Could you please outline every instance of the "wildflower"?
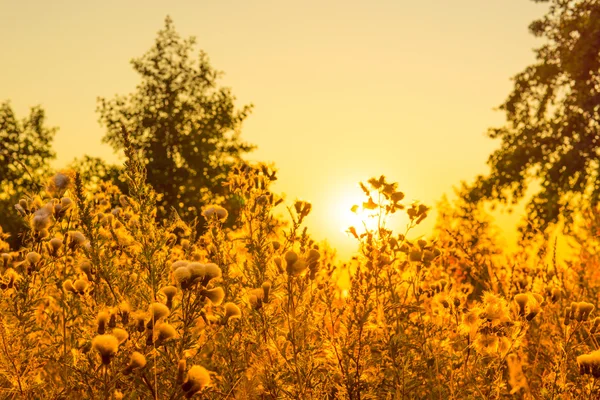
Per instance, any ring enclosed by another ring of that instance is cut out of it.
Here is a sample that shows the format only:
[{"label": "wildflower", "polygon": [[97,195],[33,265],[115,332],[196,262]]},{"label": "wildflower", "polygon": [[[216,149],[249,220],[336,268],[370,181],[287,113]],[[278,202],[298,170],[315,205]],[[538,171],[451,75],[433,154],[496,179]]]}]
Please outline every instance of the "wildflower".
[{"label": "wildflower", "polygon": [[225,296],[225,293],[222,287],[216,287],[214,288],[209,290],[203,289],[200,293],[211,301],[212,304],[217,305],[217,306],[221,304]]},{"label": "wildflower", "polygon": [[186,392],[186,397],[189,398],[210,384],[210,377],[209,373],[205,368],[198,365],[193,365],[190,369],[187,374],[186,379],[182,386],[183,391]]},{"label": "wildflower", "polygon": [[129,335],[127,331],[123,329],[119,328],[114,328],[111,333],[114,336],[118,339],[119,343],[119,344],[123,344],[129,337]]},{"label": "wildflower", "polygon": [[53,206],[50,202],[41,208],[35,211],[30,222],[30,225],[33,231],[40,232],[45,230],[49,227],[51,223],[51,219],[53,212]]},{"label": "wildflower", "polygon": [[76,293],[76,291],[74,287],[71,279],[68,279],[63,282],[62,287],[64,291],[69,292]]},{"label": "wildflower", "polygon": [[170,266],[170,271],[173,272],[177,269],[181,267],[186,267],[190,262],[186,260],[180,260],[173,262]]},{"label": "wildflower", "polygon": [[78,231],[70,231],[68,232],[69,242],[69,247],[73,249],[79,247],[84,246],[87,242],[87,240],[84,234]]},{"label": "wildflower", "polygon": [[177,333],[174,327],[167,323],[160,323],[156,328],[157,332],[158,332],[156,341],[157,345],[162,344],[167,341],[173,339],[177,337]]},{"label": "wildflower", "polygon": [[206,267],[204,264],[197,262],[191,262],[193,263],[189,263],[187,267],[190,272],[191,276],[191,280],[194,282],[200,281],[204,278],[206,271]]},{"label": "wildflower", "polygon": [[284,257],[286,262],[288,273],[290,273],[292,269],[292,267],[298,260],[298,256],[295,252],[290,250],[286,252]]},{"label": "wildflower", "polygon": [[269,302],[269,295],[271,288],[271,283],[267,281],[262,284],[263,293],[264,295],[263,300],[266,304],[267,303]]},{"label": "wildflower", "polygon": [[213,218],[217,220],[222,222],[226,220],[228,216],[228,214],[227,210],[222,207],[214,205],[213,206],[209,206],[205,208],[202,212],[202,215],[208,220],[213,219]]},{"label": "wildflower", "polygon": [[422,257],[422,252],[417,250],[413,251],[410,251],[409,256],[409,260],[413,262],[416,262],[421,261]]},{"label": "wildflower", "polygon": [[32,265],[34,265],[36,264],[41,260],[41,256],[39,253],[32,251],[33,252],[29,252],[26,256],[26,260]]},{"label": "wildflower", "polygon": [[98,334],[104,334],[106,330],[106,325],[110,317],[109,313],[105,311],[102,311],[98,314],[97,319],[97,330]]},{"label": "wildflower", "polygon": [[108,334],[102,334],[93,338],[92,343],[92,348],[99,353],[102,359],[103,364],[108,365],[117,352],[119,343],[117,338],[115,336]]},{"label": "wildflower", "polygon": [[133,314],[133,315],[136,327],[136,329],[139,333],[144,332],[145,328],[145,320],[147,316],[147,315],[144,311],[139,311]]},{"label": "wildflower", "polygon": [[167,287],[163,287],[160,291],[165,295],[166,299],[166,305],[170,310],[172,307],[172,301],[177,292],[177,291],[176,287],[172,286],[165,286]]},{"label": "wildflower", "polygon": [[584,302],[578,302],[577,305],[574,319],[578,321],[586,321],[589,317],[590,313],[594,310],[594,305],[590,303]]},{"label": "wildflower", "polygon": [[600,350],[596,350],[588,354],[584,354],[577,357],[577,362],[579,366],[581,375],[587,374],[591,375],[595,378],[600,378]]},{"label": "wildflower", "polygon": [[145,367],[147,362],[146,357],[142,354],[136,351],[131,354],[129,363],[125,369],[123,370],[123,374],[126,375],[130,374],[133,370],[140,369]]},{"label": "wildflower", "polygon": [[187,288],[189,282],[191,277],[191,273],[187,267],[178,267],[173,273],[173,280],[183,288]]},{"label": "wildflower", "polygon": [[233,303],[229,302],[224,305],[225,311],[224,319],[223,321],[223,325],[227,324],[227,322],[231,319],[237,319],[241,317],[241,311],[237,305]]},{"label": "wildflower", "polygon": [[83,295],[86,291],[89,286],[89,284],[86,280],[82,279],[77,279],[73,284],[73,286],[75,290],[78,294]]},{"label": "wildflower", "polygon": [[162,318],[167,317],[170,313],[169,308],[165,305],[161,303],[156,302],[151,304],[149,308],[150,318],[146,326],[149,330],[155,325],[153,324]]},{"label": "wildflower", "polygon": [[120,304],[118,309],[120,314],[122,323],[125,325],[127,325],[129,321],[129,317],[131,310],[131,308],[128,302],[124,300]]},{"label": "wildflower", "polygon": [[213,279],[217,279],[221,277],[222,276],[222,272],[221,270],[216,264],[212,263],[207,263],[209,264],[205,264],[204,273],[204,278],[202,283],[204,287],[205,286]]},{"label": "wildflower", "polygon": [[49,180],[46,188],[49,193],[54,194],[61,193],[65,191],[71,187],[73,183],[74,179],[74,172],[65,170],[66,171],[61,171],[57,173]]}]

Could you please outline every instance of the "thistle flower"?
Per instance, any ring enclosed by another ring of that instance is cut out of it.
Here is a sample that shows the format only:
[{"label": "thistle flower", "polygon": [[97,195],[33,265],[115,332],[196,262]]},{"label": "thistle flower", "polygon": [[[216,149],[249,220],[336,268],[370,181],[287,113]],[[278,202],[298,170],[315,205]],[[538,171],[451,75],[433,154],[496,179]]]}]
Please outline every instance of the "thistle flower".
[{"label": "thistle flower", "polygon": [[166,305],[170,310],[172,307],[172,301],[177,292],[177,288],[173,286],[165,286],[167,287],[163,287],[160,291],[165,295],[166,299]]},{"label": "thistle flower", "polygon": [[292,267],[297,261],[299,257],[298,256],[294,251],[290,250],[285,253],[284,258],[285,259],[288,272],[289,274],[292,270]]},{"label": "thistle flower", "polygon": [[577,362],[579,366],[581,375],[587,374],[591,375],[595,378],[600,378],[600,350],[596,350],[590,353],[581,355],[577,357]]},{"label": "thistle flower", "polygon": [[49,180],[46,188],[48,192],[54,195],[55,194],[64,192],[72,186],[74,179],[74,172],[69,170],[64,170],[59,172],[58,172],[52,177]]},{"label": "thistle flower", "polygon": [[207,207],[202,211],[202,215],[208,220],[215,219],[222,222],[226,220],[228,216],[228,214],[227,210],[222,207],[214,205],[213,206],[209,206]]},{"label": "thistle flower", "polygon": [[222,272],[221,270],[216,264],[212,263],[209,263],[205,264],[204,272],[204,276],[202,284],[203,286],[207,286],[208,283],[213,279],[217,279],[221,277],[222,276]]},{"label": "thistle flower", "polygon": [[189,261],[185,260],[180,260],[172,263],[170,267],[170,271],[173,272],[177,269],[181,267],[186,267],[189,263]]},{"label": "thistle flower", "polygon": [[39,232],[45,230],[49,227],[51,223],[51,219],[53,212],[53,206],[50,202],[41,208],[35,211],[30,222],[30,226],[33,231]]},{"label": "thistle flower", "polygon": [[225,293],[222,287],[216,287],[214,288],[209,290],[205,289],[203,289],[200,293],[211,301],[212,304],[217,306],[221,304],[225,296]]},{"label": "thistle flower", "polygon": [[87,240],[84,234],[78,231],[69,231],[68,233],[69,243],[69,247],[73,249],[79,247],[84,246],[87,242]]},{"label": "thistle flower", "polygon": [[203,264],[199,262],[190,262],[187,267],[190,272],[192,281],[198,281],[203,279],[205,275],[206,270],[206,266]]},{"label": "thistle flower", "polygon": [[131,356],[130,359],[129,363],[125,369],[123,370],[123,374],[126,375],[130,374],[133,370],[140,369],[145,367],[147,362],[146,357],[142,354],[136,351],[134,351]]},{"label": "thistle flower", "polygon": [[594,309],[595,308],[593,304],[585,302],[579,302],[577,306],[577,309],[575,319],[577,319],[577,321],[586,321],[589,317],[590,314]]},{"label": "thistle flower", "polygon": [[69,292],[75,293],[76,291],[74,287],[71,279],[68,279],[63,282],[62,287],[64,291]]},{"label": "thistle flower", "polygon": [[114,336],[118,339],[119,343],[119,344],[123,344],[129,337],[129,335],[127,331],[123,329],[119,328],[114,328],[111,333]]},{"label": "thistle flower", "polygon": [[62,239],[58,238],[54,237],[56,238],[52,238],[49,242],[49,250],[52,255],[55,256],[57,255],[59,250],[63,247],[63,243]]},{"label": "thistle flower", "polygon": [[308,266],[305,260],[301,259],[299,259],[292,265],[291,270],[287,270],[290,275],[296,276],[300,275],[306,270]]},{"label": "thistle flower", "polygon": [[101,335],[105,333],[106,329],[106,325],[109,320],[110,316],[110,314],[106,311],[102,311],[98,314],[97,319],[97,333]]},{"label": "thistle flower", "polygon": [[233,303],[229,302],[224,305],[225,313],[223,321],[223,325],[226,325],[229,320],[232,319],[237,319],[241,317],[241,311],[237,305]]},{"label": "thistle flower", "polygon": [[264,294],[263,301],[266,303],[270,302],[269,301],[269,294],[272,286],[270,282],[268,281],[267,281],[262,284],[263,294]]},{"label": "thistle flower", "polygon": [[73,284],[73,286],[75,290],[78,294],[83,295],[86,291],[89,286],[89,284],[86,280],[82,279],[77,279]]},{"label": "thistle flower", "polygon": [[131,308],[128,302],[124,300],[119,305],[119,313],[121,317],[121,320],[124,325],[127,325],[129,322],[129,317],[131,310]]},{"label": "thistle flower", "polygon": [[527,303],[528,303],[529,297],[528,295],[524,293],[520,293],[520,294],[515,295],[514,299],[517,304],[519,307],[519,314],[524,317]]},{"label": "thistle flower", "polygon": [[175,283],[180,285],[181,287],[185,289],[188,285],[190,281],[191,275],[190,270],[186,267],[178,267],[173,273],[173,279]]},{"label": "thistle flower", "polygon": [[195,394],[210,384],[210,376],[208,371],[204,367],[197,365],[193,365],[190,369],[187,374],[186,379],[182,386],[183,391],[186,392],[186,397],[191,398]]},{"label": "thistle flower", "polygon": [[136,326],[136,330],[141,333],[142,332],[144,332],[145,328],[145,319],[147,318],[147,314],[146,313],[142,311],[138,311],[133,314],[134,321]]},{"label": "thistle flower", "polygon": [[93,338],[92,343],[92,348],[99,353],[102,359],[102,362],[104,365],[108,365],[117,352],[119,343],[117,338],[115,336],[108,334],[103,334],[97,336]]},{"label": "thistle flower", "polygon": [[167,323],[162,323],[157,325],[156,329],[157,333],[156,344],[158,345],[162,344],[167,341],[173,339],[177,337],[177,332],[173,326]]},{"label": "thistle flower", "polygon": [[162,318],[167,317],[170,313],[169,308],[165,305],[161,303],[155,302],[150,305],[149,309],[150,319],[147,324],[147,328],[150,329],[154,326],[154,323],[158,321]]},{"label": "thistle flower", "polygon": [[36,264],[41,260],[41,255],[38,253],[33,251],[28,253],[27,252],[26,259],[32,266]]}]

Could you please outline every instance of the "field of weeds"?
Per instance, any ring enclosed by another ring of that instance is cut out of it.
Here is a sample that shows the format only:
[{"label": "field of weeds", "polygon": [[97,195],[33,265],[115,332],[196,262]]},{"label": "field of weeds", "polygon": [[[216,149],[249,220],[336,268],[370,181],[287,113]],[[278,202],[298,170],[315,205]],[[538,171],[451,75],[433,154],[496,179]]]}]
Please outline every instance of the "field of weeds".
[{"label": "field of weeds", "polygon": [[[264,165],[234,169],[226,183],[243,205],[234,229],[223,228],[229,211],[218,206],[204,208],[202,221],[184,222],[175,214],[168,220],[156,222],[155,194],[145,181],[145,172],[131,151],[126,166],[129,195],[104,182],[88,190],[78,174],[66,170],[55,175],[40,194],[22,199],[15,206],[30,228],[24,240],[25,248],[11,249],[1,241],[0,382],[1,398],[179,399],[184,398],[223,399],[489,399],[494,398],[599,399],[600,355],[598,348],[600,317],[595,317],[598,295],[597,257],[592,247],[596,228],[592,213],[579,241],[586,243],[576,261],[559,263],[551,257],[501,257],[476,210],[449,209],[441,213],[434,240],[410,240],[410,229],[428,216],[428,206],[404,203],[404,193],[383,177],[361,184],[366,198],[360,208],[377,219],[377,229],[348,229],[357,241],[358,255],[346,264],[336,261],[331,251],[315,243],[302,225],[312,206],[302,200],[288,206],[289,223],[276,216],[274,208],[283,201],[268,189],[276,174]],[[406,232],[397,233],[385,228],[387,218],[398,211],[411,219]],[[194,223],[207,225],[205,233],[197,236]]]}]

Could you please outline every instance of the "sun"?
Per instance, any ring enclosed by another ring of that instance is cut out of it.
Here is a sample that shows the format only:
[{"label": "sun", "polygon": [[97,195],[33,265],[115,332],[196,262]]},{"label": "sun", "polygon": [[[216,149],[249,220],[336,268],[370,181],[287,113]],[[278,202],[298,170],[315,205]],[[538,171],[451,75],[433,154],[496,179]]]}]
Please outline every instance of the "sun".
[{"label": "sun", "polygon": [[374,212],[363,209],[362,204],[368,200],[364,192],[358,186],[350,188],[346,193],[339,193],[337,197],[334,222],[341,232],[347,232],[350,227],[354,227],[359,234],[365,232],[366,229],[372,230],[377,228],[377,219],[371,215]]}]

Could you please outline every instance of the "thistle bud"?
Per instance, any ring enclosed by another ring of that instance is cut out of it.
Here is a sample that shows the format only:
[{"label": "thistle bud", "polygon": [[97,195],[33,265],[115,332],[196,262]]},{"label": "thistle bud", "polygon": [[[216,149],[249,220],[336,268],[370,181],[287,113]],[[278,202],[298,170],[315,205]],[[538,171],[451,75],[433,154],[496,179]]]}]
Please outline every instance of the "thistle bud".
[{"label": "thistle bud", "polygon": [[262,284],[263,294],[264,294],[263,301],[266,303],[270,302],[269,301],[269,295],[271,288],[272,284],[268,281],[267,281]]}]

